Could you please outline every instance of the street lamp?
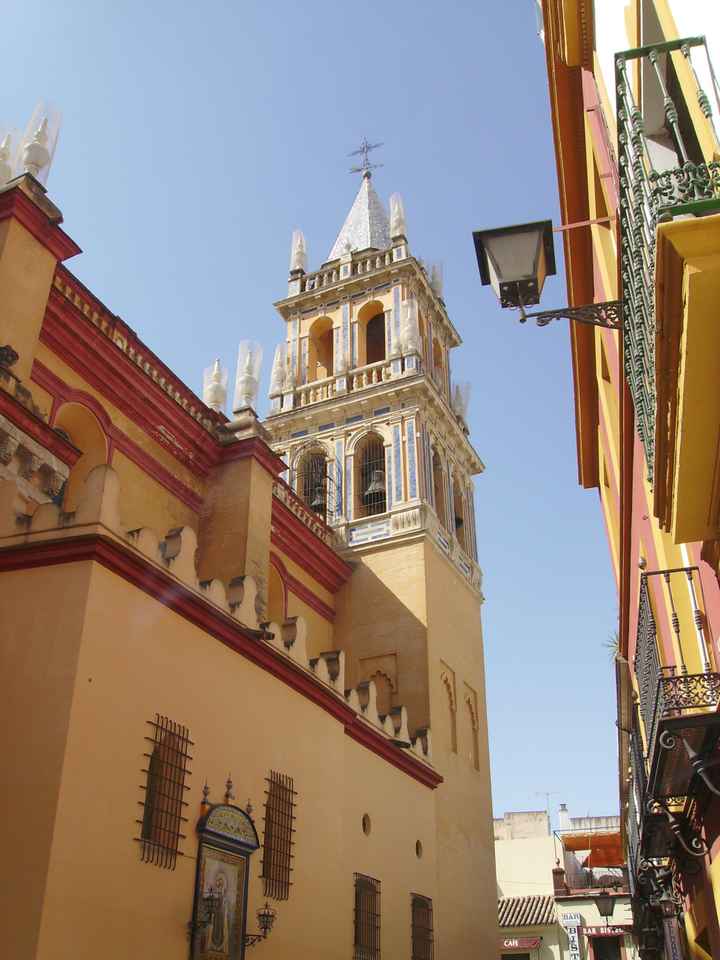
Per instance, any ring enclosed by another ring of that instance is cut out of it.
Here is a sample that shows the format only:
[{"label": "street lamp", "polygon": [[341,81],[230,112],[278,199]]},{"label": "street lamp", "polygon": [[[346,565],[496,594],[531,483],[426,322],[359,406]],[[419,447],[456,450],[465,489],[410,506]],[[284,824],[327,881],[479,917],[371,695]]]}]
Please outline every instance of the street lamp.
[{"label": "street lamp", "polygon": [[576,307],[526,314],[525,307],[539,303],[545,278],[556,273],[551,221],[547,220],[525,224],[475,231],[473,236],[482,284],[492,286],[503,308],[514,308],[520,310],[520,323],[532,317],[539,326],[546,326],[551,320],[565,318],[611,329],[619,329],[622,316],[622,302],[616,300]]},{"label": "street lamp", "polygon": [[607,889],[602,889],[593,899],[600,916],[604,918],[608,918],[612,916],[614,911],[615,901],[613,896]]},{"label": "street lamp", "polygon": [[258,934],[245,934],[244,943],[246,947],[254,946],[266,939],[273,927],[276,916],[276,912],[266,900],[265,905],[258,909],[257,914],[258,924],[261,932]]}]

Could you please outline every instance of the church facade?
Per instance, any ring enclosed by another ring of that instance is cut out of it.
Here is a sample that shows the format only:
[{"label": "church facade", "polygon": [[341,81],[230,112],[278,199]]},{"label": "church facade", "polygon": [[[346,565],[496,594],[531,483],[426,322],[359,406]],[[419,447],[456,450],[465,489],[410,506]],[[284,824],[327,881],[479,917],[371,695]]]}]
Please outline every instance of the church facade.
[{"label": "church facade", "polygon": [[326,263],[309,274],[301,235],[294,240],[287,297],[276,304],[285,334],[273,366],[269,415],[263,424],[249,405],[227,417],[211,394],[201,400],[63,265],[80,250],[61,227],[62,217],[38,181],[39,167],[0,185],[0,608],[3,665],[2,730],[7,802],[2,839],[15,878],[3,900],[7,954],[22,960],[73,957],[241,958],[248,949],[272,958],[494,958],[498,941],[478,567],[471,481],[483,465],[469,442],[461,391],[451,389],[449,351],[461,341],[446,312],[439,277],[411,255],[399,197],[387,215],[366,170],[355,202]]}]

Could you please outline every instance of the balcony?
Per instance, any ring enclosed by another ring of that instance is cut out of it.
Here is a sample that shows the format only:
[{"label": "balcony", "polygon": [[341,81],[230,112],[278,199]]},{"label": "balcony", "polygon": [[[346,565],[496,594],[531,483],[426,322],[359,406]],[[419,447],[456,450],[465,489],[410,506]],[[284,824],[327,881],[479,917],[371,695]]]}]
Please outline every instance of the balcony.
[{"label": "balcony", "polygon": [[[634,666],[639,688],[639,710],[645,733],[646,754],[643,759],[637,738],[633,765],[641,779],[641,795],[674,806],[689,794],[697,769],[695,758],[706,756],[714,747],[720,733],[720,719],[717,710],[720,700],[720,675],[711,667],[709,638],[711,634],[705,611],[698,568],[688,567],[643,574],[640,583],[638,630]],[[644,783],[645,769],[643,760],[647,762],[647,787]]]},{"label": "balcony", "polygon": [[[711,416],[701,408],[708,388],[716,383],[720,366],[720,331],[713,321],[713,306],[720,292],[720,149],[711,116],[710,100],[700,81],[710,76],[704,38],[685,38],[629,50],[616,55],[616,73],[620,198],[621,271],[625,373],[633,399],[637,428],[644,447],[649,481],[655,482],[655,510],[667,529],[672,529],[677,542],[701,539],[703,521],[710,515],[720,531],[720,494],[714,516],[708,509],[712,493],[715,441],[703,427],[720,422],[720,409]],[[691,489],[697,478],[698,464],[704,469],[702,488]],[[687,395],[677,396],[678,380]]]}]

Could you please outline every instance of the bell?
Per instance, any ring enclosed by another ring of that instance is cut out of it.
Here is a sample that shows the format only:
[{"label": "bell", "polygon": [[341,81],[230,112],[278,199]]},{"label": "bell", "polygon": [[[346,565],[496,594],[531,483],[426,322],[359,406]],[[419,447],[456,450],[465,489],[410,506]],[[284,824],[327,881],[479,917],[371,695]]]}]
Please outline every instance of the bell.
[{"label": "bell", "polygon": [[383,470],[373,470],[371,476],[371,481],[364,493],[364,499],[368,500],[374,495],[385,494],[385,476]]},{"label": "bell", "polygon": [[324,512],[326,504],[324,491],[322,485],[318,484],[315,488],[313,496],[310,505],[313,510],[317,512]]}]

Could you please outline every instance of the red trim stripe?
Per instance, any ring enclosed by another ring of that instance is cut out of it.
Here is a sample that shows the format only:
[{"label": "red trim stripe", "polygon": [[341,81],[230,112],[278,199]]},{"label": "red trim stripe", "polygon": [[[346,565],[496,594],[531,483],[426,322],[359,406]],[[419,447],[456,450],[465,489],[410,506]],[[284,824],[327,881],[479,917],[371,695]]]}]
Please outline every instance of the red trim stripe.
[{"label": "red trim stripe", "polygon": [[8,547],[0,550],[0,572],[85,561],[98,562],[241,655],[266,671],[343,723],[347,735],[417,781],[430,788],[435,788],[444,780],[439,774],[411,754],[397,747],[359,717],[351,707],[298,665],[286,659],[249,629],[245,627],[125,545],[102,535],[89,535]]},{"label": "red trim stripe", "polygon": [[[330,622],[335,620],[335,610],[325,603],[304,584],[290,573],[278,554],[270,552],[270,562],[278,572],[287,593],[287,589],[321,616]],[[285,608],[287,616],[287,600],[285,600]]]}]

